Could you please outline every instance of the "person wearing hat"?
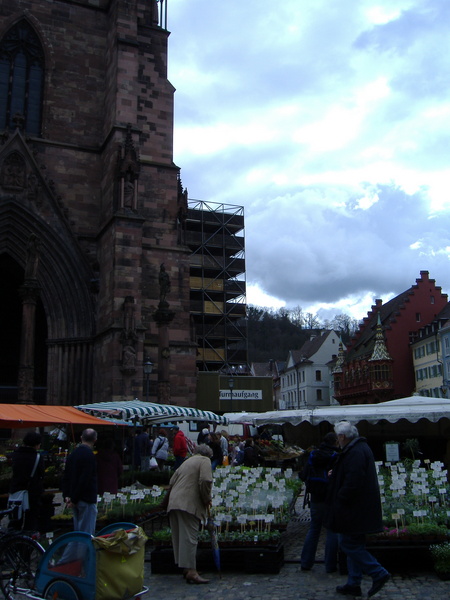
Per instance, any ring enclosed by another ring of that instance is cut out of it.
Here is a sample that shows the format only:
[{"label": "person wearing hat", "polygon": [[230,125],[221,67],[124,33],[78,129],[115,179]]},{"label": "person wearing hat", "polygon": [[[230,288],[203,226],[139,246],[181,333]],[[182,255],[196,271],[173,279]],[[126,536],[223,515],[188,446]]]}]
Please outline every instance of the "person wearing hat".
[{"label": "person wearing hat", "polygon": [[198,445],[203,444],[208,444],[210,441],[210,433],[209,428],[204,427],[198,435],[197,442]]}]

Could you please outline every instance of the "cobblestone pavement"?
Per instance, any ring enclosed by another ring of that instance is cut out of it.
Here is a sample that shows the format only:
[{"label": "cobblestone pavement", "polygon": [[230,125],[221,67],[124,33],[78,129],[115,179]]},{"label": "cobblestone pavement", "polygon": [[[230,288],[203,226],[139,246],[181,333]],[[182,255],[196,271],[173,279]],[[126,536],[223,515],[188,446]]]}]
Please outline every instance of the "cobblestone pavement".
[{"label": "cobblestone pavement", "polygon": [[[217,572],[202,572],[203,577],[210,579],[210,583],[203,585],[187,585],[181,575],[151,574],[150,549],[147,555],[145,566],[145,583],[149,588],[149,592],[145,598],[155,598],[167,600],[213,600],[246,600],[256,598],[276,600],[334,600],[345,597],[335,593],[336,586],[345,583],[346,576],[338,574],[325,574],[323,562],[323,541],[319,547],[315,565],[310,572],[301,572],[299,560],[303,541],[308,525],[301,516],[291,521],[284,536],[285,554],[285,563],[278,574],[250,574],[237,571],[225,571],[220,578]],[[394,565],[389,567],[393,577],[375,597],[380,600],[448,600],[450,596],[450,581],[441,581],[431,570],[423,570],[419,567],[411,565],[410,571],[404,565],[397,570]],[[370,578],[365,577],[362,584],[363,598],[367,597],[367,592],[371,584]]]}]

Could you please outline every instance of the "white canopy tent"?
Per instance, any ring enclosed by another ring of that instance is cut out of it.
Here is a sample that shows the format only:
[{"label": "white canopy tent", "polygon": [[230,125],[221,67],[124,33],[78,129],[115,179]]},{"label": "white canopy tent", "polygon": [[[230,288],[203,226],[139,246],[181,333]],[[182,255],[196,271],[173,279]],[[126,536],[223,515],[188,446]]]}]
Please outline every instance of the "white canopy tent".
[{"label": "white canopy tent", "polygon": [[125,421],[138,421],[149,424],[154,424],[165,423],[169,421],[196,421],[214,423],[225,425],[229,422],[225,417],[216,414],[210,411],[205,411],[188,407],[143,402],[136,399],[132,401],[127,401],[103,402],[76,406],[80,411],[97,416],[106,416],[119,418]]},{"label": "white canopy tent", "polygon": [[403,418],[414,424],[422,418],[434,423],[443,418],[450,418],[450,400],[418,396],[412,396],[406,398],[375,404],[349,405],[339,406],[335,405],[317,408],[306,408],[298,410],[292,410],[272,411],[264,413],[236,413],[227,415],[231,423],[244,422],[251,422],[256,426],[268,424],[284,424],[289,423],[294,426],[305,422],[316,425],[322,422],[335,423],[341,420],[347,420],[353,423],[357,423],[361,421],[366,421],[372,425],[384,420],[394,424]]}]

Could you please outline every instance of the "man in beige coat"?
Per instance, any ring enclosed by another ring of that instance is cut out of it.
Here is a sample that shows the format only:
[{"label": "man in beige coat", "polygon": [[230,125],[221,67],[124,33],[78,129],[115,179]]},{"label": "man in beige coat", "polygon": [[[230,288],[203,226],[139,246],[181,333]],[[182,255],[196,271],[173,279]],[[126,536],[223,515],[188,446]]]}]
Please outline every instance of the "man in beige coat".
[{"label": "man in beige coat", "polygon": [[193,455],[182,463],[170,480],[169,497],[167,509],[171,529],[175,563],[183,569],[183,575],[188,583],[202,584],[210,582],[198,574],[196,567],[196,560],[199,526],[202,521],[206,521],[208,510],[212,499],[211,495],[213,478],[211,464],[212,449],[202,443],[195,450]]}]

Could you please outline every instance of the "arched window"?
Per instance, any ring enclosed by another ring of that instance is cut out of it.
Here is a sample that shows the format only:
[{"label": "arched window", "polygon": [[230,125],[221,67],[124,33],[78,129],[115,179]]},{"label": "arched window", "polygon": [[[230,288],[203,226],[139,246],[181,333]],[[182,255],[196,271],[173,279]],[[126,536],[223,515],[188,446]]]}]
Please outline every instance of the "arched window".
[{"label": "arched window", "polygon": [[12,130],[16,128],[15,117],[21,118],[26,132],[32,135],[40,135],[44,76],[44,53],[38,37],[30,25],[26,20],[21,20],[9,30],[0,42],[0,130],[8,129]]}]

